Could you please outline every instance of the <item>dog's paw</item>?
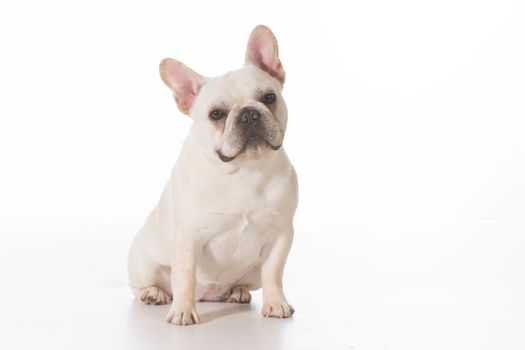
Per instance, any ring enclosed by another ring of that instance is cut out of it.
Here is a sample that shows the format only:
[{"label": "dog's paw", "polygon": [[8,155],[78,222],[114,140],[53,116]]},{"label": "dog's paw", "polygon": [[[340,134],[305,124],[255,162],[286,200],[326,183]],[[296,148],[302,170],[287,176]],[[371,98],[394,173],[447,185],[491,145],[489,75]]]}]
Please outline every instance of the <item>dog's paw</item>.
[{"label": "dog's paw", "polygon": [[173,324],[178,325],[189,325],[201,323],[200,322],[198,315],[196,311],[195,306],[189,307],[183,307],[173,304],[167,316],[166,317],[166,321]]},{"label": "dog's paw", "polygon": [[154,286],[146,287],[139,290],[137,297],[144,303],[150,305],[163,305],[171,303],[172,299],[170,295],[159,288]]},{"label": "dog's paw", "polygon": [[295,311],[293,307],[284,299],[280,299],[276,300],[264,301],[262,311],[263,316],[267,317],[271,317],[286,318],[291,317]]},{"label": "dog's paw", "polygon": [[226,302],[233,303],[250,303],[251,301],[251,295],[247,287],[245,286],[236,286],[231,289],[231,293],[230,294],[226,300]]}]

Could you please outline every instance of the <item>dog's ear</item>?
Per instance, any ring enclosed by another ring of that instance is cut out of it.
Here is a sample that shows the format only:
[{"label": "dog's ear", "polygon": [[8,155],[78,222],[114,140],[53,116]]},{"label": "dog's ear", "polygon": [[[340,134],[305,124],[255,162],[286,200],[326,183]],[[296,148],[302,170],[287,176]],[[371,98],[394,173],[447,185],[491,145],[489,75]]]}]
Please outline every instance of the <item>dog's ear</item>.
[{"label": "dog's ear", "polygon": [[278,46],[277,41],[273,33],[268,27],[261,25],[254,28],[249,38],[246,53],[246,63],[251,63],[257,66],[278,80],[283,84],[285,80],[285,72],[280,61],[278,54]]},{"label": "dog's ear", "polygon": [[161,77],[163,81],[172,91],[178,107],[184,114],[188,114],[198,93],[204,82],[204,77],[198,74],[179,61],[167,57],[166,59],[162,60],[159,67]]}]

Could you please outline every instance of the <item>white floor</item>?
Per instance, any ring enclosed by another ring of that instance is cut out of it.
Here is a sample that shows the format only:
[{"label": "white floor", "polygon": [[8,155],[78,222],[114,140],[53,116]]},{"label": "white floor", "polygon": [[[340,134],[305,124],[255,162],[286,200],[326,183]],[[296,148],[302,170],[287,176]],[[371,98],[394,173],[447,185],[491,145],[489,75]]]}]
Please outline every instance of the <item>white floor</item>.
[{"label": "white floor", "polygon": [[265,319],[260,315],[261,295],[257,292],[251,305],[205,303],[197,305],[203,323],[197,326],[177,327],[163,322],[168,306],[145,306],[133,299],[126,285],[126,253],[133,231],[120,229],[36,231],[27,232],[9,231],[0,232],[1,305],[0,314],[0,349],[7,349],[287,349],[463,349],[496,349],[509,350],[525,348],[525,225],[517,223],[482,222],[465,224],[432,224],[410,225],[399,223],[354,224],[341,228],[298,230],[286,273],[285,286],[288,297],[297,311],[292,319]]}]

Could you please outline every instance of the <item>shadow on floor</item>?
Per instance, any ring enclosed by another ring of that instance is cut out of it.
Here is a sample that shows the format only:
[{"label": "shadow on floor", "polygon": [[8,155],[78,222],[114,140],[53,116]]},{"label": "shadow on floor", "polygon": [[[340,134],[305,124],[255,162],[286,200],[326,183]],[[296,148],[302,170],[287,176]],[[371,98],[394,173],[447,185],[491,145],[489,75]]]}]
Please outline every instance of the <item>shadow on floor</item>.
[{"label": "shadow on floor", "polygon": [[206,302],[197,304],[201,324],[189,326],[175,326],[164,321],[170,305],[155,306],[145,305],[134,299],[130,304],[127,317],[126,346],[130,350],[137,349],[153,348],[158,350],[180,348],[196,349],[215,348],[229,348],[233,343],[238,348],[261,349],[270,349],[275,350],[284,349],[282,342],[282,336],[285,328],[292,326],[293,319],[268,319],[263,317],[258,310],[260,305],[246,304],[214,303]]}]

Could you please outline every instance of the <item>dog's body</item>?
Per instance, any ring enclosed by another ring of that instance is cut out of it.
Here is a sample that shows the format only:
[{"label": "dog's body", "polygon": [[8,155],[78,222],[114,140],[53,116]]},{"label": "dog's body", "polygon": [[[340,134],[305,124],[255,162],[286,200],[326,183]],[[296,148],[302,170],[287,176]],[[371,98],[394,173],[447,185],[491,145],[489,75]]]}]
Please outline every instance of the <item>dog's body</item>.
[{"label": "dog's body", "polygon": [[285,298],[282,288],[282,273],[293,238],[293,217],[297,203],[297,181],[294,169],[281,145],[286,127],[287,111],[281,95],[284,74],[278,58],[276,41],[268,28],[260,26],[254,29],[248,45],[246,66],[217,78],[203,78],[179,62],[167,58],[161,64],[161,75],[168,86],[172,89],[179,108],[194,118],[194,123],[158,205],[154,209],[133,241],[129,258],[130,286],[137,297],[148,304],[165,304],[173,301],[167,320],[176,324],[190,324],[199,322],[194,301],[250,302],[249,291],[263,287],[264,316],[289,317],[294,311]]}]

